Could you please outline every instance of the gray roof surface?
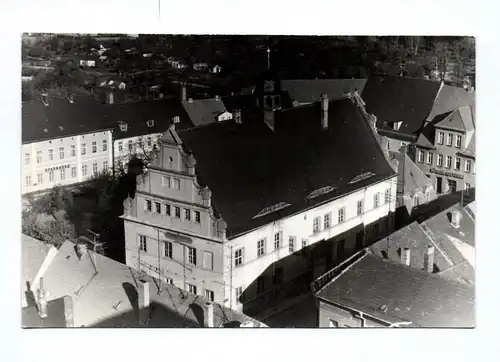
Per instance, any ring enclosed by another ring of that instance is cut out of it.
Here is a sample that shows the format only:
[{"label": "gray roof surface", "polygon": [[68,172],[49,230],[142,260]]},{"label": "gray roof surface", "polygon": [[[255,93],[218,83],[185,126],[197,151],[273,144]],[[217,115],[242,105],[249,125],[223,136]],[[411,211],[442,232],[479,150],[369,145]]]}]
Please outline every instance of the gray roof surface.
[{"label": "gray roof surface", "polygon": [[357,90],[360,95],[365,86],[367,79],[309,79],[305,80],[281,80],[281,89],[288,92],[292,100],[296,100],[303,103],[310,102],[319,102],[322,93],[328,94],[330,100],[337,100],[345,97],[346,93],[352,93]]}]

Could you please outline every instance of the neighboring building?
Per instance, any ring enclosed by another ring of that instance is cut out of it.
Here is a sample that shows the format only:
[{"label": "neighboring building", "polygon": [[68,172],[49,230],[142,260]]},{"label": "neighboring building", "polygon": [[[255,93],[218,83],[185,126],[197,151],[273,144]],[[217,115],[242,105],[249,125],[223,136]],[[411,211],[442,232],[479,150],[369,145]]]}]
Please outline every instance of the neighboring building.
[{"label": "neighboring building", "polygon": [[387,138],[385,146],[388,151],[399,152],[401,147],[415,143],[422,128],[431,111],[442,86],[442,83],[421,79],[396,76],[370,76],[361,94],[365,102],[367,112],[374,115],[377,119],[377,130],[380,135]]},{"label": "neighboring building", "polygon": [[[226,111],[226,108],[223,102],[219,97],[217,97],[210,99],[204,99],[194,100],[191,98],[187,99],[183,99],[182,104],[192,123],[196,126],[206,125],[211,123],[229,120],[233,117],[232,113]],[[185,95],[185,91],[183,90],[183,95]]]},{"label": "neighboring building", "polygon": [[111,127],[102,116],[101,107],[92,97],[72,97],[60,99],[44,97],[31,102],[22,102],[22,151],[23,155],[22,184],[22,194],[45,191],[56,185],[69,186],[90,180],[93,175],[108,169],[113,163],[111,148],[112,136]]},{"label": "neighboring building", "polygon": [[472,106],[462,106],[438,119],[434,119],[422,132],[416,144],[415,157],[416,164],[431,178],[438,194],[451,193],[464,190],[468,194],[475,186],[476,161],[475,156],[475,119]]},{"label": "neighboring building", "polygon": [[352,259],[322,277],[331,279],[327,282],[317,280],[313,287],[314,294],[317,300],[318,327],[413,327],[436,328],[475,328],[475,305],[474,286],[445,279],[437,275],[392,261],[378,258],[363,250]]},{"label": "neighboring building", "polygon": [[322,94],[327,94],[331,100],[345,99],[348,94],[352,94],[356,91],[361,95],[368,79],[306,79],[304,80],[281,80],[281,89],[289,93],[291,99],[300,105],[318,102]]},{"label": "neighboring building", "polygon": [[410,218],[414,209],[420,205],[428,203],[436,198],[436,193],[431,179],[427,177],[421,169],[410,159],[405,150],[401,152],[389,152],[390,157],[398,172],[397,201],[397,212],[396,217],[397,221],[397,225],[406,225]]},{"label": "neighboring building", "polygon": [[87,59],[79,59],[79,63],[80,67],[95,67],[96,65],[96,59],[89,59],[85,58]]},{"label": "neighboring building", "polygon": [[221,73],[222,71],[222,67],[220,65],[217,65],[210,67],[210,72],[216,74]]},{"label": "neighboring building", "polygon": [[151,278],[127,266],[88,250],[84,244],[76,244],[65,242],[43,276],[43,280],[36,291],[36,305],[23,309],[23,328],[48,327],[97,327],[101,328],[118,327],[151,327],[161,328],[209,326],[218,327],[240,327],[249,325],[257,327],[265,327],[265,325],[242,314],[228,309],[200,297],[195,298],[169,284]]},{"label": "neighboring building", "polygon": [[[174,126],[160,138],[158,155],[146,174],[139,176],[135,197],[124,202],[124,215],[127,264],[175,285],[193,294],[206,296],[233,309],[249,311],[261,308],[282,291],[306,281],[305,286],[314,277],[392,230],[395,207],[396,176],[383,154],[362,110],[356,103],[348,99],[330,102],[324,96],[321,103],[280,111],[280,92],[267,82],[258,104],[266,106],[260,117],[238,118],[178,132]],[[350,155],[349,163],[344,162],[346,153]]]}]

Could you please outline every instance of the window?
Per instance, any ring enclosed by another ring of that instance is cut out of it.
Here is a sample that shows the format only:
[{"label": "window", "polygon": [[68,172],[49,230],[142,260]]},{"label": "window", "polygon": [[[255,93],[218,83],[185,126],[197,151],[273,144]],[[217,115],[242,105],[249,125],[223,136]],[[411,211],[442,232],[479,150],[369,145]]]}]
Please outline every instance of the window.
[{"label": "window", "polygon": [[343,207],[338,210],[338,222],[339,224],[344,222],[345,220],[345,207]]},{"label": "window", "polygon": [[330,227],[331,215],[332,214],[328,213],[324,215],[324,227],[325,229]]},{"label": "window", "polygon": [[128,142],[128,148],[129,152],[132,152],[133,148],[133,142],[134,141],[130,140]]},{"label": "window", "polygon": [[152,146],[152,139],[151,137],[147,137],[147,146],[150,147]]},{"label": "window", "polygon": [[185,209],[185,220],[186,220],[190,221],[191,219],[191,210],[187,209]]},{"label": "window", "polygon": [[173,285],[173,279],[169,277],[164,277],[164,282],[167,284]]},{"label": "window", "polygon": [[237,267],[243,264],[243,249],[239,249],[234,252],[235,266],[236,267]]},{"label": "window", "polygon": [[102,151],[105,152],[107,151],[107,145],[108,147],[107,142],[107,140],[103,140],[102,143]]},{"label": "window", "polygon": [[443,155],[439,154],[437,154],[437,166],[442,167],[443,165]]},{"label": "window", "polygon": [[316,233],[320,231],[320,217],[315,217],[313,220],[313,232]]},{"label": "window", "polygon": [[378,224],[374,224],[372,228],[372,233],[374,237],[378,237],[379,233],[379,226]]},{"label": "window", "polygon": [[180,190],[180,179],[173,179],[174,183],[174,188],[178,190]]},{"label": "window", "polygon": [[60,169],[60,180],[65,180],[65,170],[67,169],[62,168],[64,169]]},{"label": "window", "polygon": [[466,172],[470,172],[471,168],[471,160],[465,160],[465,170]]},{"label": "window", "polygon": [[42,173],[38,173],[37,176],[37,182],[39,185],[43,184],[43,175]]},{"label": "window", "polygon": [[37,151],[37,164],[38,164],[42,163],[42,151]]},{"label": "window", "polygon": [[49,171],[49,181],[50,183],[54,182],[54,171]]},{"label": "window", "polygon": [[374,206],[374,208],[377,208],[379,205],[379,193],[376,193],[374,196],[374,202],[373,200]]},{"label": "window", "polygon": [[385,191],[385,195],[384,202],[387,203],[385,204],[390,203],[391,199],[390,192],[391,190],[390,189],[386,189]]},{"label": "window", "polygon": [[26,185],[27,187],[31,186],[31,176],[26,176]]},{"label": "window", "polygon": [[161,214],[161,203],[157,202],[155,202],[155,209],[156,213]]},{"label": "window", "polygon": [[444,142],[444,132],[438,132],[438,144],[443,144]]},{"label": "window", "polygon": [[187,284],[188,288],[188,292],[192,294],[197,294],[197,289],[196,285],[191,284]]},{"label": "window", "polygon": [[282,245],[282,232],[280,231],[281,232],[276,232],[274,235],[274,250],[278,250]]},{"label": "window", "polygon": [[243,293],[243,288],[242,286],[238,286],[240,287],[235,288],[235,294],[237,303],[242,303],[244,298]]},{"label": "window", "polygon": [[461,159],[458,157],[456,157],[455,160],[455,170],[460,170],[461,163]]},{"label": "window", "polygon": [[358,216],[362,215],[363,211],[363,200],[359,200],[357,203],[357,214]]},{"label": "window", "polygon": [[147,252],[147,241],[146,236],[139,235],[139,247],[140,251]]},{"label": "window", "polygon": [[419,206],[420,202],[418,195],[415,195],[413,199],[413,202],[414,206]]},{"label": "window", "polygon": [[465,193],[468,195],[470,192],[471,187],[470,183],[465,183]]},{"label": "window", "polygon": [[457,148],[461,148],[462,138],[462,136],[460,135],[456,135],[455,141],[455,145]]},{"label": "window", "polygon": [[164,257],[170,258],[171,260],[172,256],[172,243],[167,241],[165,241],[164,244]]},{"label": "window", "polygon": [[25,165],[29,165],[31,160],[30,157],[30,153],[25,153]]},{"label": "window", "polygon": [[428,152],[427,155],[427,164],[432,164],[433,160],[433,154],[432,152]]},{"label": "window", "polygon": [[292,253],[295,251],[296,238],[293,236],[289,236],[289,252]]},{"label": "window", "polygon": [[201,221],[200,215],[201,216],[199,211],[195,211],[194,214],[195,212],[195,221],[196,223],[200,223]]},{"label": "window", "polygon": [[214,300],[214,292],[210,290],[206,289],[205,290],[205,298],[208,300],[213,302]]},{"label": "window", "polygon": [[76,155],[76,147],[75,145],[71,145],[70,148],[70,157],[75,157]]},{"label": "window", "polygon": [[447,144],[448,146],[452,146],[453,142],[453,134],[449,133],[447,136]]},{"label": "window", "polygon": [[60,159],[64,159],[64,147],[60,147],[59,150],[59,155]]},{"label": "window", "polygon": [[108,167],[108,161],[103,161],[103,171],[107,171]]},{"label": "window", "polygon": [[180,208],[178,207],[174,207],[175,213],[175,217],[180,219]]},{"label": "window", "polygon": [[52,161],[54,159],[53,150],[54,149],[49,149],[48,152],[49,160]]},{"label": "window", "polygon": [[92,142],[92,153],[96,153],[97,151],[97,142],[93,141],[95,142]]},{"label": "window", "polygon": [[257,294],[263,293],[266,289],[266,282],[265,277],[261,276],[257,278]]},{"label": "window", "polygon": [[165,214],[169,216],[171,215],[171,206],[167,204],[165,204]]},{"label": "window", "polygon": [[265,253],[265,239],[262,239],[257,242],[257,256],[259,257],[264,255]]},{"label": "window", "polygon": [[82,165],[82,175],[85,176],[87,175],[87,165]]},{"label": "window", "polygon": [[118,151],[121,152],[123,151],[123,144],[122,142],[118,142]]},{"label": "window", "polygon": [[446,168],[451,168],[452,157],[451,156],[447,156],[446,159]]},{"label": "window", "polygon": [[145,200],[145,209],[150,212],[152,211],[152,204],[151,200]]},{"label": "window", "polygon": [[213,254],[212,252],[204,251],[203,254],[203,267],[204,269],[213,270]]},{"label": "window", "polygon": [[195,265],[197,264],[196,253],[196,248],[192,247],[188,247],[188,260],[189,264]]},{"label": "window", "polygon": [[418,162],[419,162],[423,163],[424,161],[424,152],[422,150],[418,150]]},{"label": "window", "polygon": [[166,176],[162,176],[162,187],[166,187],[170,188],[171,186],[170,179],[171,181],[170,177]]},{"label": "window", "polygon": [[307,239],[302,239],[302,248],[308,247],[307,246]]},{"label": "window", "polygon": [[86,155],[86,144],[84,143],[82,143],[81,148],[81,153],[82,155]]},{"label": "window", "polygon": [[72,167],[71,170],[71,176],[72,178],[76,177],[76,167]]},{"label": "window", "polygon": [[97,162],[94,162],[93,165],[93,172],[94,176],[97,176],[98,170],[98,166]]}]

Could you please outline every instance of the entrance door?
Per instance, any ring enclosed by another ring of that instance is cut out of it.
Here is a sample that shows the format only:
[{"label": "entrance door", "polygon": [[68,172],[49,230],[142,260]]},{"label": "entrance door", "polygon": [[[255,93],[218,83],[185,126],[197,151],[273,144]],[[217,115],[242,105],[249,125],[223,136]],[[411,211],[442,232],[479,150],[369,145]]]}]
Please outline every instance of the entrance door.
[{"label": "entrance door", "polygon": [[436,192],[439,194],[443,193],[442,192],[442,177],[436,177]]},{"label": "entrance door", "polygon": [[457,190],[457,182],[454,180],[452,180],[448,179],[449,191],[451,193],[455,193]]}]

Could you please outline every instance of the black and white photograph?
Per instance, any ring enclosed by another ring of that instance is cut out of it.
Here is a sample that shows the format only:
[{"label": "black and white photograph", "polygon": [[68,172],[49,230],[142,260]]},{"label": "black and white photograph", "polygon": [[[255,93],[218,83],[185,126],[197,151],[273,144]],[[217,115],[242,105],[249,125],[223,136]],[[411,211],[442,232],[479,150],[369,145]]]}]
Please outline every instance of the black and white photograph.
[{"label": "black and white photograph", "polygon": [[22,150],[21,311],[23,328],[476,328],[475,290],[476,164],[476,39],[471,36],[346,36],[65,33],[24,33],[21,40],[22,72]]}]

